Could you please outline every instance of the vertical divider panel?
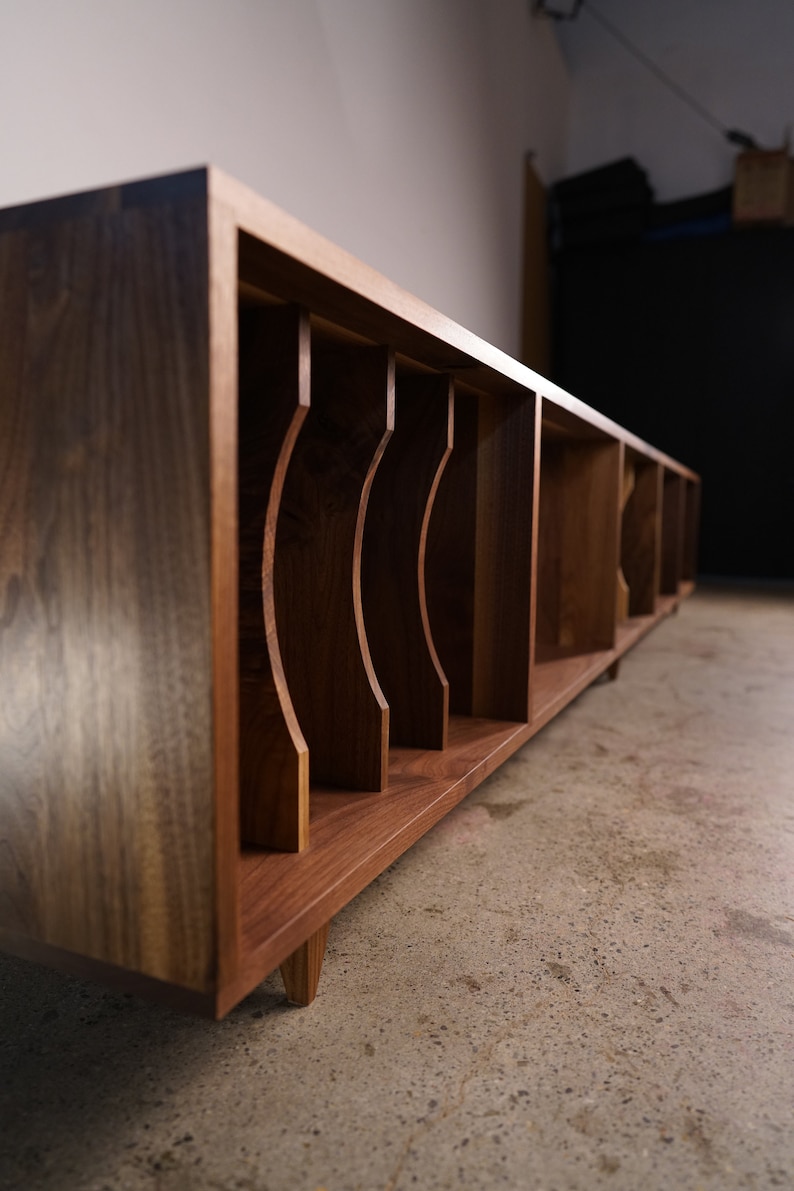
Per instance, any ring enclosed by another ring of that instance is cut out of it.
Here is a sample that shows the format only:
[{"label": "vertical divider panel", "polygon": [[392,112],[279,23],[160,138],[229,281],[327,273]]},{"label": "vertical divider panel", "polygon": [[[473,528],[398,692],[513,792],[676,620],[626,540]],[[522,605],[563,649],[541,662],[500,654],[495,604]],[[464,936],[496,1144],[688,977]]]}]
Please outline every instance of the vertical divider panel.
[{"label": "vertical divider panel", "polygon": [[389,708],[375,674],[364,625],[361,596],[361,559],[365,515],[374,475],[394,425],[394,356],[387,347],[329,346],[312,348],[311,408],[295,446],[285,482],[278,525],[274,569],[276,619],[285,672],[299,722],[310,749],[311,781],[353,789],[380,790],[386,785],[388,765]]},{"label": "vertical divider panel", "polygon": [[477,466],[478,400],[476,396],[456,391],[454,402],[454,447],[440,481],[428,526],[425,562],[426,601],[430,629],[440,662],[449,684],[449,712],[458,715],[471,715],[474,635],[475,546],[477,507]]},{"label": "vertical divider panel", "polygon": [[534,503],[537,424],[537,405],[534,393],[528,392],[513,398],[481,399],[478,428],[477,476],[476,555],[474,595],[472,713],[477,716],[523,722],[530,719],[530,672],[533,650],[532,587],[536,509]]},{"label": "vertical divider panel", "polygon": [[619,520],[622,486],[621,445],[616,441],[568,438],[545,432],[542,440],[539,509],[539,541],[537,637],[543,658],[613,648],[615,641],[620,532]]},{"label": "vertical divider panel", "polygon": [[700,486],[695,480],[685,480],[684,542],[683,565],[683,577],[685,581],[694,582],[697,573],[698,551],[698,537],[700,502]]},{"label": "vertical divider panel", "polygon": [[663,487],[662,537],[662,549],[660,590],[663,595],[676,595],[683,572],[684,543],[685,483],[684,477],[674,472],[665,469]]},{"label": "vertical divider panel", "polygon": [[367,513],[362,561],[362,593],[366,629],[375,670],[389,704],[391,744],[411,747],[441,749],[447,745],[449,687],[432,640],[426,607],[425,564],[427,529],[439,482],[453,443],[453,388],[451,378],[444,375],[399,377],[396,386],[395,429],[374,478]]},{"label": "vertical divider panel", "polygon": [[[620,509],[621,531],[626,519],[626,509],[635,487],[636,481],[636,472],[634,460],[626,449],[625,444],[620,443],[620,469],[622,476],[622,484],[620,500]],[[627,578],[622,549],[619,560],[617,579],[617,602],[616,613],[618,622],[624,621],[629,617],[630,611],[631,587]]]},{"label": "vertical divider panel", "polygon": [[239,419],[238,444],[240,567],[239,599],[241,836],[246,842],[296,852],[308,845],[309,817],[309,755],[286,682],[278,641],[274,600],[273,569],[277,520],[285,475],[298,433],[308,411],[310,374],[308,314],[296,306],[253,307],[239,313]]},{"label": "vertical divider panel", "polygon": [[213,791],[216,957],[216,1010],[220,990],[237,975],[241,958],[241,908],[239,895],[240,815],[239,530],[238,430],[239,380],[239,234],[236,220],[228,207],[211,196],[207,208],[209,264],[209,376],[210,512],[212,627]]},{"label": "vertical divider panel", "polygon": [[538,507],[538,552],[535,602],[536,612],[536,656],[541,645],[541,655],[548,651],[553,653],[560,644],[560,619],[562,564],[563,518],[565,508],[563,474],[564,450],[563,445],[550,440],[542,432],[539,464],[540,484]]},{"label": "vertical divider panel", "polygon": [[660,504],[659,491],[661,467],[652,461],[638,457],[634,464],[635,484],[623,510],[621,547],[622,568],[629,590],[628,616],[653,615],[659,582],[660,550]]},{"label": "vertical divider panel", "polygon": [[620,535],[618,518],[622,481],[620,444],[616,442],[586,442],[566,452],[565,487],[566,512],[565,519],[561,609],[562,633],[588,650],[610,648],[615,644],[615,616]]}]

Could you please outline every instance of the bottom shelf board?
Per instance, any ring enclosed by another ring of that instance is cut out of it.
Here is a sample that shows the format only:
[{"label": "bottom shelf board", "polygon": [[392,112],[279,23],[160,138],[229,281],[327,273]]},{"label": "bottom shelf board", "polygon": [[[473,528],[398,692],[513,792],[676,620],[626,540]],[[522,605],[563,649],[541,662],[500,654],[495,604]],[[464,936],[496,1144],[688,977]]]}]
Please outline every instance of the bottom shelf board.
[{"label": "bottom shelf board", "polygon": [[391,748],[389,785],[382,792],[368,793],[312,788],[310,846],[299,854],[269,852],[245,847],[240,858],[241,932],[242,964],[234,989],[227,992],[233,1002],[252,988],[384,870],[524,743],[533,732],[532,725],[454,716],[450,718],[448,747],[442,751]]},{"label": "bottom shelf board", "polygon": [[389,752],[389,783],[382,792],[358,792],[312,787],[310,845],[301,853],[280,853],[245,846],[239,860],[241,926],[239,967],[233,981],[219,992],[219,1016],[250,991],[499,766],[678,605],[680,597],[662,597],[653,616],[634,617],[618,625],[615,648],[583,654],[564,654],[535,663],[532,686],[533,718],[529,724],[450,716],[448,747],[442,751],[395,748]]}]

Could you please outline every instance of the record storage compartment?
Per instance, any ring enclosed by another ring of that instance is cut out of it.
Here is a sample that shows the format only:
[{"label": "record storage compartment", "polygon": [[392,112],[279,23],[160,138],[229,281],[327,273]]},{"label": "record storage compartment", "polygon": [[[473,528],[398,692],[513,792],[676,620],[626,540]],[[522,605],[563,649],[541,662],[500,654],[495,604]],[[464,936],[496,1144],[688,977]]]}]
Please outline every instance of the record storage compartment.
[{"label": "record storage compartment", "polygon": [[0,592],[6,592],[0,639],[4,707],[0,712],[0,942],[9,951],[220,1017],[280,965],[290,998],[305,1004],[315,993],[329,924],[334,914],[600,674],[617,674],[619,658],[693,589],[697,546],[699,477],[409,295],[216,170],[204,169],[0,212],[0,288],[9,317],[0,332]]}]

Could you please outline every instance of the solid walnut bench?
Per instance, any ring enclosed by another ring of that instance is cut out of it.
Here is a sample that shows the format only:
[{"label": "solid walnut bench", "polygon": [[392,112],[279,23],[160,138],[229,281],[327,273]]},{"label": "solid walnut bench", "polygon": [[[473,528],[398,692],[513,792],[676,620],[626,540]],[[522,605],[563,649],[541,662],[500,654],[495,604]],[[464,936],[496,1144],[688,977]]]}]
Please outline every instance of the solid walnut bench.
[{"label": "solid walnut bench", "polygon": [[331,917],[601,673],[605,672],[693,587],[699,477],[406,293],[213,168],[0,211],[0,942],[9,952],[221,1017],[280,964],[293,1000],[313,999]]}]

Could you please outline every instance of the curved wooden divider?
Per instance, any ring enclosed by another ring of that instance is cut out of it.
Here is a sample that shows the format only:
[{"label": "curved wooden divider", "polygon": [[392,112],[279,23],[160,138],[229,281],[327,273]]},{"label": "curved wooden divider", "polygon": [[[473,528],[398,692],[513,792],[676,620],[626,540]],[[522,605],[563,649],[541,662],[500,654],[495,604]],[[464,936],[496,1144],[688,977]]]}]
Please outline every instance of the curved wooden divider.
[{"label": "curved wooden divider", "polygon": [[298,723],[284,675],[276,630],[273,587],[273,563],[277,518],[287,466],[309,405],[309,316],[298,307],[281,305],[241,310],[239,321],[239,426],[238,430],[239,510],[240,772],[241,835],[245,842],[296,852],[308,845],[309,817],[309,784],[308,749]]},{"label": "curved wooden divider", "polygon": [[365,515],[373,478],[394,424],[394,354],[386,347],[320,345],[312,350],[312,406],[294,450],[285,483],[278,523],[274,569],[276,620],[286,676],[300,724],[309,744],[311,781],[358,790],[382,790],[386,783],[388,764],[389,709],[371,662],[361,606],[361,555]]},{"label": "curved wooden divider", "polygon": [[392,745],[429,749],[446,748],[448,725],[448,684],[434,646],[428,621],[425,591],[425,556],[427,529],[441,475],[453,444],[453,385],[450,376],[438,375],[399,377],[396,389],[395,429],[373,483],[366,520],[362,564],[362,591],[365,621],[374,667],[390,707],[390,740]]},{"label": "curved wooden divider", "polygon": [[455,715],[472,715],[475,561],[477,502],[477,463],[478,399],[470,394],[456,392],[454,410],[454,449],[441,477],[427,531],[425,571],[426,603],[433,640],[449,686],[449,713]]}]

